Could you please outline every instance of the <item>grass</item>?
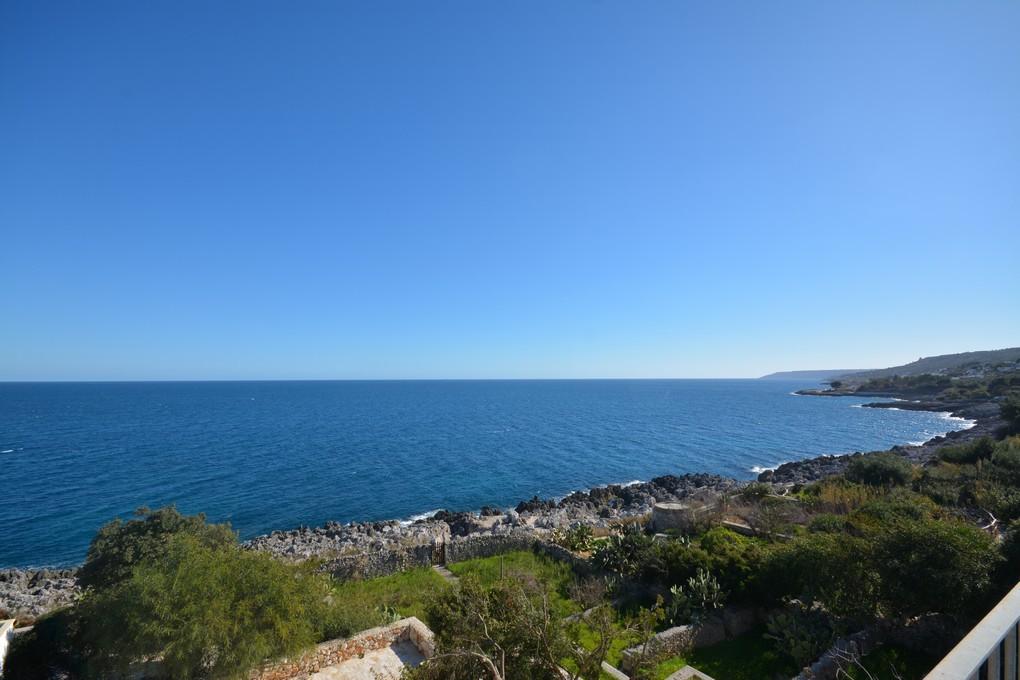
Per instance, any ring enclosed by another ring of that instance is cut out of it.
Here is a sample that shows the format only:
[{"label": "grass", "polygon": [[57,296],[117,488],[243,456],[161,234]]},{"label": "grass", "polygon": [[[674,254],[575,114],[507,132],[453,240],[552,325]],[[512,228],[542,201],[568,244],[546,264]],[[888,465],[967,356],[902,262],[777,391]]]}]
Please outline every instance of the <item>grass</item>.
[{"label": "grass", "polygon": [[[878,648],[861,659],[861,663],[871,674],[874,680],[895,680],[900,677],[904,680],[921,680],[933,667],[939,659],[892,645],[887,645]],[[865,680],[869,676],[858,668],[852,668],[847,677],[853,680]]]},{"label": "grass", "polygon": [[710,676],[730,680],[766,680],[779,675],[790,677],[797,672],[792,664],[779,657],[773,650],[770,642],[763,637],[764,629],[760,628],[732,640],[725,641],[715,645],[695,650],[685,657],[673,657],[662,662],[655,669],[652,677],[662,680],[686,665],[690,665]]},{"label": "grass", "polygon": [[387,610],[395,613],[401,617],[414,616],[424,620],[427,602],[434,594],[450,586],[442,577],[430,568],[420,568],[373,579],[345,581],[333,587],[336,600],[343,610],[345,618],[350,618],[348,625],[355,631],[373,627],[388,622]]},{"label": "grass", "polygon": [[569,587],[575,582],[576,578],[570,565],[529,551],[516,551],[493,557],[470,560],[448,565],[448,569],[459,577],[474,573],[484,585],[490,585],[497,582],[501,575],[517,574],[534,579],[547,585],[551,592],[550,603],[554,611],[563,617],[581,611],[581,607],[569,598]]}]

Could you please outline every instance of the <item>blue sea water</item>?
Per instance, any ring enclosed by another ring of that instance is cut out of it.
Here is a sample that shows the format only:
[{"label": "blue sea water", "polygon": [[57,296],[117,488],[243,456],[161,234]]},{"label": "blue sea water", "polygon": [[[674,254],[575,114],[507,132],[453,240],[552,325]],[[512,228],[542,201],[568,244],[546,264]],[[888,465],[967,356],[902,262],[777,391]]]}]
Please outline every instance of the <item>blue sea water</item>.
[{"label": "blue sea water", "polygon": [[476,509],[485,504],[506,506],[533,495],[556,496],[597,485],[647,479],[660,474],[705,471],[749,479],[757,469],[820,454],[879,449],[961,428],[962,422],[935,413],[855,408],[866,400],[792,396],[804,383],[748,380],[594,380],[586,381],[174,382],[156,383],[0,383],[0,566],[66,565],[80,562],[96,529],[111,518],[129,514],[135,507],[174,504],[187,513],[203,511],[214,521],[230,521],[244,538],[301,524],[408,517],[437,508]]}]

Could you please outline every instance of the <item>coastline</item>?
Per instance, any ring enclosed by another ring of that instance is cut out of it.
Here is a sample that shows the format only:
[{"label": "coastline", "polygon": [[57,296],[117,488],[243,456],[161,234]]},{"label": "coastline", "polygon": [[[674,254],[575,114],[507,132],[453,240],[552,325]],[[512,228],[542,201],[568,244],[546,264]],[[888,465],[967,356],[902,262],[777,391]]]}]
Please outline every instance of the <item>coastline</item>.
[{"label": "coastline", "polygon": [[[243,543],[246,548],[265,551],[283,559],[296,560],[389,550],[479,534],[509,534],[522,531],[545,533],[580,522],[600,528],[650,514],[655,503],[681,501],[701,493],[733,492],[753,481],[706,473],[688,473],[593,487],[558,498],[531,497],[512,508],[485,506],[476,511],[451,511],[440,509],[402,519],[346,523],[330,522],[318,527],[301,526],[257,536]],[[994,401],[946,402],[898,400],[866,403],[862,407],[941,412],[973,424],[931,438],[920,444],[902,444],[886,450],[922,465],[934,459],[939,448],[994,434],[1004,424]],[[80,592],[75,582],[76,567],[25,569],[0,567],[0,609],[32,618],[71,603]],[[778,465],[757,475],[757,480],[789,488],[843,472],[852,459],[867,452],[822,455]],[[825,394],[818,391],[800,391],[805,396],[872,396],[889,399],[897,397],[891,394]]]}]

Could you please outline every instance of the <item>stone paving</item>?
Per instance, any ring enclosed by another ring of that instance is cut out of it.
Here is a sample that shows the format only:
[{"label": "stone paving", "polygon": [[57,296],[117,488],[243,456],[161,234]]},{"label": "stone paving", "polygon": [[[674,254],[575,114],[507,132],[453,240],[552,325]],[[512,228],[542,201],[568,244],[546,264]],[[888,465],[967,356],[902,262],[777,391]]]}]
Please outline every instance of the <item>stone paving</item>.
[{"label": "stone paving", "polygon": [[384,648],[366,653],[363,657],[348,660],[336,665],[325,668],[310,676],[309,680],[398,680],[404,667],[416,667],[425,659],[412,642],[403,640]]}]

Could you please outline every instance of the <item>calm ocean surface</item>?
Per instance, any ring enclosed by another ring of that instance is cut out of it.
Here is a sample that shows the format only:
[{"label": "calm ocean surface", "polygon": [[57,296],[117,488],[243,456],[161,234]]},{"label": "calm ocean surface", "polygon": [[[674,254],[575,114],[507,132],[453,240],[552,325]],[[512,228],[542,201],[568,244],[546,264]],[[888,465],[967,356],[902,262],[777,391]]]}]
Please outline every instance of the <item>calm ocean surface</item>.
[{"label": "calm ocean surface", "polygon": [[533,495],[556,496],[595,485],[647,479],[660,474],[705,471],[750,479],[752,470],[814,455],[876,449],[927,438],[962,425],[937,413],[854,408],[865,400],[791,396],[803,383],[745,380],[582,381],[245,382],[0,384],[0,566],[66,565],[80,562],[97,527],[144,504],[153,507],[174,503],[185,513],[204,511],[213,521],[229,520],[244,538],[301,524],[408,517],[438,508],[476,509],[484,504],[507,506]]}]

